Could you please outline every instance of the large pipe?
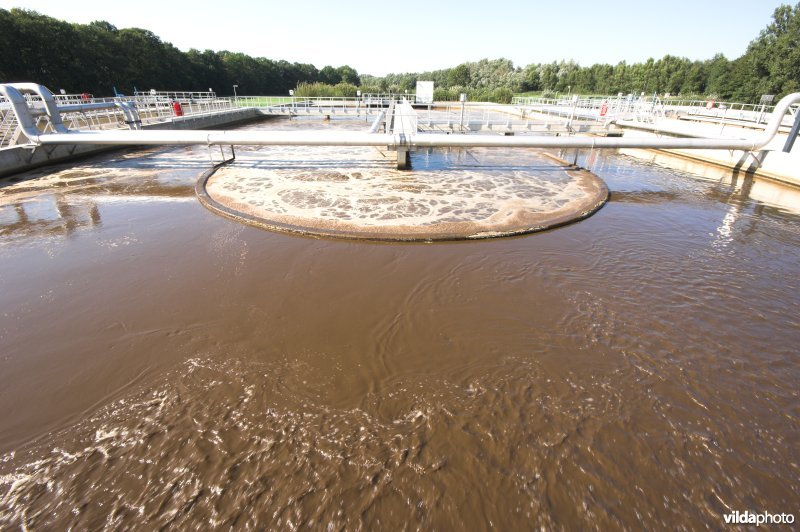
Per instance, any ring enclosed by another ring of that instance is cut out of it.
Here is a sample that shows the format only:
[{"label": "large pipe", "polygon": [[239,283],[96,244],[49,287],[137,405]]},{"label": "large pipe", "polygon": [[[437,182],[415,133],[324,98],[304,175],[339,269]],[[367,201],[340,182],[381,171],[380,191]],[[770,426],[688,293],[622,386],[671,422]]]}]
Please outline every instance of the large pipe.
[{"label": "large pipe", "polygon": [[[400,146],[411,148],[421,147],[588,148],[715,149],[723,149],[757,151],[772,139],[688,138],[673,137],[651,138],[521,136],[426,134],[403,135],[332,131],[81,131],[79,132],[41,134],[35,140],[44,145],[61,144],[130,145],[222,145],[351,146],[385,146],[391,149]],[[26,130],[26,136],[31,137]]]},{"label": "large pipe", "polygon": [[391,149],[399,147],[457,147],[552,148],[633,148],[668,149],[722,149],[756,151],[760,149],[770,141],[773,135],[763,135],[754,139],[664,137],[660,138],[586,137],[457,135],[443,134],[418,134],[410,135],[331,131],[83,131],[69,133],[40,135],[38,139],[41,144],[97,144],[120,145],[192,145],[196,144],[215,145],[358,146],[385,146]]},{"label": "large pipe", "polygon": [[[100,102],[96,103],[64,104],[58,104],[58,110],[60,113],[81,112],[100,110],[109,109],[113,109],[120,106],[118,104],[123,102]],[[41,107],[29,107],[28,110],[32,116],[42,116],[48,114],[46,109]]]},{"label": "large pipe", "polygon": [[381,125],[384,121],[386,116],[386,110],[382,110],[373,122],[373,123],[368,133],[377,133],[377,132]]},{"label": "large pipe", "polygon": [[81,103],[75,104],[62,104],[58,105],[58,110],[61,112],[82,112],[95,110],[112,109],[118,106],[119,101],[112,101],[108,102]]},{"label": "large pipe", "polygon": [[38,130],[28,107],[28,105],[22,93],[13,86],[4,84],[0,84],[0,92],[9,102],[14,112],[17,119],[18,126],[29,140],[31,143],[40,144],[39,139],[40,132]]},{"label": "large pipe", "polygon": [[30,120],[31,114],[23,93],[31,93],[36,94],[41,98],[53,129],[59,133],[66,133],[70,130],[63,124],[54,95],[44,86],[33,83],[16,83],[12,84],[0,84],[0,93],[10,101],[20,126],[24,134],[35,144],[41,133],[36,129],[34,121]]}]

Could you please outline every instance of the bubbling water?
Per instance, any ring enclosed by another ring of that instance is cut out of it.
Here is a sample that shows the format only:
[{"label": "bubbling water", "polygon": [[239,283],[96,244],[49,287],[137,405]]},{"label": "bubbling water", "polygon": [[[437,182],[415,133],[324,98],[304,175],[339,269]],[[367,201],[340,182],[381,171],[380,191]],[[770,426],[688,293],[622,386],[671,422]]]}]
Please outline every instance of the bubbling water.
[{"label": "bubbling water", "polygon": [[544,153],[528,151],[512,161],[495,161],[486,149],[469,149],[469,160],[463,161],[465,150],[454,152],[429,150],[413,155],[413,171],[397,171],[383,154],[372,148],[271,148],[261,153],[245,152],[233,163],[217,171],[200,185],[200,195],[213,210],[246,222],[272,229],[313,235],[390,240],[436,240],[482,238],[534,232],[584,218],[601,207],[608,196],[603,181],[587,171],[579,169]]}]

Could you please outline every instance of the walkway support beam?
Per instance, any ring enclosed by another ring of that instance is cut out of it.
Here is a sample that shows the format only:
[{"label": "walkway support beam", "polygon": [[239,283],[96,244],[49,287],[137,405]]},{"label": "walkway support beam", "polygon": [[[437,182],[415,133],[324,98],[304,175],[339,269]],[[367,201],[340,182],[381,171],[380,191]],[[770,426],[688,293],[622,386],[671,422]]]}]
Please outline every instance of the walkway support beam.
[{"label": "walkway support beam", "polygon": [[800,134],[800,111],[795,113],[795,119],[783,149],[783,152],[789,153],[792,149],[798,134]]}]

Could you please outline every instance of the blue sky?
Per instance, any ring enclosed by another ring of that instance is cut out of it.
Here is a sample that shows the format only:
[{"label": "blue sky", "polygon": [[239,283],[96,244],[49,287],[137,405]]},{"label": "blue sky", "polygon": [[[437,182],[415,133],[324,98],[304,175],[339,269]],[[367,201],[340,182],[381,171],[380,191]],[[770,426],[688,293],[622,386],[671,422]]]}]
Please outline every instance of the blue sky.
[{"label": "blue sky", "polygon": [[636,62],[669,54],[704,60],[719,52],[735,59],[770,21],[775,7],[788,2],[776,0],[614,1],[438,1],[403,0],[391,2],[296,0],[249,2],[195,0],[191,2],[141,0],[126,2],[83,0],[79,2],[33,0],[0,0],[0,8],[22,7],[68,21],[84,23],[104,19],[119,27],[142,27],[185,51],[190,48],[239,51],[252,55],[314,64],[318,66],[350,64],[361,73],[381,75],[390,72],[421,71],[449,67],[467,61],[503,57],[513,60],[516,65],[572,59],[583,65],[601,62]]}]

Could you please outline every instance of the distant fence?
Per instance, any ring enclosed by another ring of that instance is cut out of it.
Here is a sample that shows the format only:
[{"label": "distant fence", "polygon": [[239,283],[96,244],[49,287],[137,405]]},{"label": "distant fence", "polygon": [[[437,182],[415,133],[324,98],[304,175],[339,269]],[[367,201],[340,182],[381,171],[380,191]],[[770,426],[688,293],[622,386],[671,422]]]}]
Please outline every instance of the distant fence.
[{"label": "distant fence", "polygon": [[[551,98],[529,97],[514,97],[511,104],[523,110],[564,117],[572,115],[584,119],[603,121],[615,119],[631,119],[646,122],[651,122],[659,118],[668,117],[716,121],[738,121],[746,125],[761,125],[766,123],[774,110],[774,105],[689,99],[662,99],[657,97],[609,96],[582,96],[576,95],[571,97]],[[797,108],[793,106],[784,121],[784,127],[790,127]]]}]

